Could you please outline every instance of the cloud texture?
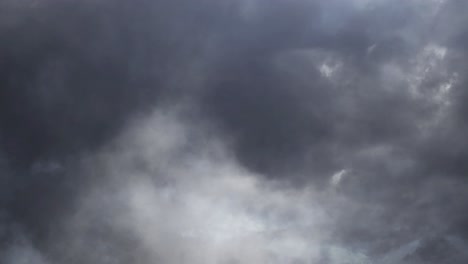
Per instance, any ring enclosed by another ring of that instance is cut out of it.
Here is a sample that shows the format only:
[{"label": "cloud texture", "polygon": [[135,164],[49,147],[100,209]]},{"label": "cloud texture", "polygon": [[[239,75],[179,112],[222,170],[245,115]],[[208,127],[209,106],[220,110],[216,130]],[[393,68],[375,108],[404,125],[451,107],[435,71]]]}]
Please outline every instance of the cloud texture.
[{"label": "cloud texture", "polygon": [[459,0],[330,0],[267,0],[177,1],[162,0],[6,1],[0,4],[0,257],[1,263],[209,263],[466,263],[467,241],[468,158],[466,88],[468,25],[465,13],[468,4]]}]

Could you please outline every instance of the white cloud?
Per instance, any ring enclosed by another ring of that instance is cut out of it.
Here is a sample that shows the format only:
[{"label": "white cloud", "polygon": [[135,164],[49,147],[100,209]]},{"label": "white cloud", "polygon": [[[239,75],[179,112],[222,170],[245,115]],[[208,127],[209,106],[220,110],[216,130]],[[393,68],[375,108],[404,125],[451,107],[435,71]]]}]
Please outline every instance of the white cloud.
[{"label": "white cloud", "polygon": [[[288,187],[250,172],[238,164],[216,139],[205,140],[203,145],[197,147],[194,154],[184,153],[188,144],[196,144],[188,140],[193,129],[181,124],[177,116],[157,114],[123,135],[111,151],[102,153],[101,163],[94,165],[92,169],[108,175],[108,180],[83,197],[73,222],[78,237],[82,230],[96,224],[96,218],[107,222],[121,230],[126,230],[138,239],[141,249],[148,254],[150,259],[167,263],[229,263],[234,260],[243,263],[290,263],[294,261],[317,261],[324,257],[323,248],[328,246],[334,221],[330,214],[338,214],[342,200],[326,196],[330,193],[316,191],[311,187],[298,188]],[[326,254],[332,255],[333,263],[341,263],[345,260],[356,258],[352,252],[336,246]],[[139,168],[137,164],[150,164]],[[342,177],[346,170],[338,173]]]}]

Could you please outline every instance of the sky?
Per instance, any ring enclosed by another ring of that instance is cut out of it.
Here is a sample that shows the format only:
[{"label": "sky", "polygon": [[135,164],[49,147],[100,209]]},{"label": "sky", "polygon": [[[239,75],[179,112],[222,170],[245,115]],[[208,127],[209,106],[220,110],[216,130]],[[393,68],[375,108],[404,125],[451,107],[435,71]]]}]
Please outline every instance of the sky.
[{"label": "sky", "polygon": [[373,264],[468,263],[468,139],[467,74],[468,68],[468,2],[463,0],[106,0],[3,0],[0,4],[0,262],[8,264],[122,264],[230,264],[241,263],[302,264]]}]

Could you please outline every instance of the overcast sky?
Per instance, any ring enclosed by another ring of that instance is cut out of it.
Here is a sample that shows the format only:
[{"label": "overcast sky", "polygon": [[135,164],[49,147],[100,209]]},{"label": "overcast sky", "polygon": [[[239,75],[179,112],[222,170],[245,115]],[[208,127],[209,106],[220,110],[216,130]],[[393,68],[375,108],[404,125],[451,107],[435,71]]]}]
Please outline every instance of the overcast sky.
[{"label": "overcast sky", "polygon": [[312,264],[397,263],[467,263],[468,237],[468,89],[468,15],[468,0],[66,0],[3,0],[0,4],[0,262],[8,264],[121,264],[164,264],[305,263]]}]

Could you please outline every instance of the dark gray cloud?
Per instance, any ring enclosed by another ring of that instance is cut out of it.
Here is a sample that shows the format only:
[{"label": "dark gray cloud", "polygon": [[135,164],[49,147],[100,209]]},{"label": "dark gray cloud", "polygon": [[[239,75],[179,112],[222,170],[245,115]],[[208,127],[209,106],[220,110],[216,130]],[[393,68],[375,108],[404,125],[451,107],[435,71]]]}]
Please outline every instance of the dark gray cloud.
[{"label": "dark gray cloud", "polygon": [[[257,263],[341,262],[347,258],[366,263],[375,257],[384,261],[438,263],[468,240],[466,207],[468,159],[466,115],[466,50],[467,32],[464,1],[304,0],[181,1],[116,1],[6,1],[0,5],[0,207],[0,243],[6,250],[0,253],[7,263],[83,263],[183,263],[183,258],[193,258],[195,263]],[[245,247],[243,233],[250,235],[249,246]],[[434,246],[441,253],[434,257],[429,253]],[[464,261],[462,255],[451,262]],[[239,257],[235,251],[247,252]]]}]

